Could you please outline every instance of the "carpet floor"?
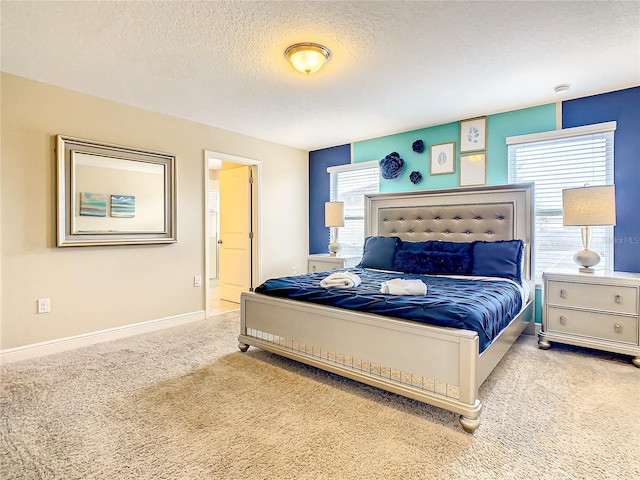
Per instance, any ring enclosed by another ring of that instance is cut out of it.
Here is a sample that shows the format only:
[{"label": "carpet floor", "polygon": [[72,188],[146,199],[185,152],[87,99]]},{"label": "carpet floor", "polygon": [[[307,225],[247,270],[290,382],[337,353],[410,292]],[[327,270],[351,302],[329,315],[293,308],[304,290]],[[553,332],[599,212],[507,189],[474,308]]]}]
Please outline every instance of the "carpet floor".
[{"label": "carpet floor", "polygon": [[640,372],[626,357],[555,345],[548,351],[539,350],[534,337],[522,336],[479,390],[484,406],[481,427],[472,435],[463,432],[456,415],[254,349],[243,354],[238,351],[239,313],[231,312],[181,326],[36,359],[1,366],[0,479],[34,479],[544,479],[640,479]]}]

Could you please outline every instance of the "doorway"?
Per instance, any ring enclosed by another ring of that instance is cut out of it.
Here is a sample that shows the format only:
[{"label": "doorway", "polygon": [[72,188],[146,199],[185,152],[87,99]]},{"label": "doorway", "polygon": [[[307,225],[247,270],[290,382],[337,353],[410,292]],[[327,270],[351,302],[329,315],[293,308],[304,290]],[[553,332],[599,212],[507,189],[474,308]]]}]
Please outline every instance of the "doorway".
[{"label": "doorway", "polygon": [[259,197],[260,161],[216,152],[205,151],[205,190],[206,194],[205,223],[205,296],[207,316],[239,308],[240,292],[253,290],[255,281],[259,278]]}]

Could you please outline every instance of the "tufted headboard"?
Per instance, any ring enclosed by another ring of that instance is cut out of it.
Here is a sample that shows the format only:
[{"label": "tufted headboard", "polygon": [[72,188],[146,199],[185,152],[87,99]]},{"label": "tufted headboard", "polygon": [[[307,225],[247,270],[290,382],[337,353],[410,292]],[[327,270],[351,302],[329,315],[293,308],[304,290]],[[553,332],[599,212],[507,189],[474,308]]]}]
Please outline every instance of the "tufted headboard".
[{"label": "tufted headboard", "polygon": [[476,204],[379,208],[378,213],[378,235],[385,236],[395,235],[407,241],[442,240],[458,242],[468,242],[476,240],[492,241],[499,240],[510,240],[515,238],[514,225],[514,205],[510,203]]},{"label": "tufted headboard", "polygon": [[512,184],[508,185],[473,187],[392,194],[375,194],[365,196],[365,236],[397,236],[406,241],[444,240],[458,242],[470,242],[476,240],[488,241],[522,239],[525,244],[525,254],[524,277],[531,282],[531,273],[533,269],[532,248],[534,231],[533,184]]}]

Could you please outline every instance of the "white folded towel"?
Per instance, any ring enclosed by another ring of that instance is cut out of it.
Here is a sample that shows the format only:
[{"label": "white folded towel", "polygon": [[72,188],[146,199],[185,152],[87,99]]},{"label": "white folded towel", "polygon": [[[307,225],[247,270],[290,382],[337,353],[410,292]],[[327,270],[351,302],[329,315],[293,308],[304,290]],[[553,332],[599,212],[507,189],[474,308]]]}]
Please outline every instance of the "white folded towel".
[{"label": "white folded towel", "polygon": [[350,288],[359,286],[361,283],[361,278],[357,274],[350,272],[336,272],[331,274],[323,279],[320,283],[321,287],[326,288]]},{"label": "white folded towel", "polygon": [[397,295],[426,295],[427,291],[427,286],[422,280],[416,279],[394,279],[382,283],[380,292],[384,294]]}]

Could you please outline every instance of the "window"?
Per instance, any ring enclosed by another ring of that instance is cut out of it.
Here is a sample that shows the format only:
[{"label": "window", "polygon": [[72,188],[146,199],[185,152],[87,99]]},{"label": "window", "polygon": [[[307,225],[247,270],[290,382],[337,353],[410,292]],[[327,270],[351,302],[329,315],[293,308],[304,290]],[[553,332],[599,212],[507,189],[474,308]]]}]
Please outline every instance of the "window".
[{"label": "window", "polygon": [[[563,227],[562,189],[580,187],[588,184],[592,186],[613,184],[613,151],[615,122],[600,124],[529,135],[507,138],[508,149],[509,183],[535,182],[535,271],[536,283],[541,283],[542,272],[551,268],[564,268],[578,270],[572,256],[583,248],[580,227]],[[590,248],[602,257],[596,269],[613,269],[613,227],[592,227],[592,239]]]},{"label": "window", "polygon": [[364,198],[365,194],[379,193],[379,166],[377,161],[373,161],[334,167],[329,167],[327,170],[330,175],[330,201],[344,201],[345,226],[339,228],[338,240],[342,247],[341,254],[350,254],[361,255],[364,242]]}]

